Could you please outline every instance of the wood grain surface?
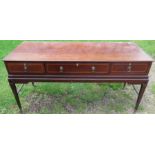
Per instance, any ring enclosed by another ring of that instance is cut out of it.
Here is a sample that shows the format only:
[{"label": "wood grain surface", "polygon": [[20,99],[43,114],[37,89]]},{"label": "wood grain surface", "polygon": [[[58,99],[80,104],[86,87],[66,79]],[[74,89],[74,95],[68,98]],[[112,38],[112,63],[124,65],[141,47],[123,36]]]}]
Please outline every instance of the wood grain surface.
[{"label": "wood grain surface", "polygon": [[51,61],[55,62],[60,61],[66,61],[70,62],[71,61],[82,62],[86,62],[86,61],[90,62],[94,61],[98,62],[112,62],[116,61],[120,62],[141,61],[153,61],[151,57],[148,55],[140,48],[135,44],[133,43],[121,43],[123,42],[117,43],[97,43],[81,42],[83,43],[78,42],[74,43],[50,42],[25,42],[20,45],[11,53],[6,57],[5,56],[4,61],[46,61],[51,62]]}]

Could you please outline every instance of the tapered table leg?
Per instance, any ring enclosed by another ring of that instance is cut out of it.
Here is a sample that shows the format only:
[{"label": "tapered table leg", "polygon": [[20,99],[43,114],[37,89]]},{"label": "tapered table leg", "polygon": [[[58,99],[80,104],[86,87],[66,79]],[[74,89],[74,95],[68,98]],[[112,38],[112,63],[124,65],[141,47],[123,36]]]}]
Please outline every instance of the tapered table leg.
[{"label": "tapered table leg", "polygon": [[141,83],[141,86],[138,96],[136,104],[134,111],[135,114],[137,110],[141,101],[143,95],[146,87],[147,85],[147,83],[143,83],[142,85]]},{"label": "tapered table leg", "polygon": [[9,82],[9,84],[11,88],[15,98],[20,111],[20,113],[23,113],[21,104],[19,98],[16,86],[14,82]]}]

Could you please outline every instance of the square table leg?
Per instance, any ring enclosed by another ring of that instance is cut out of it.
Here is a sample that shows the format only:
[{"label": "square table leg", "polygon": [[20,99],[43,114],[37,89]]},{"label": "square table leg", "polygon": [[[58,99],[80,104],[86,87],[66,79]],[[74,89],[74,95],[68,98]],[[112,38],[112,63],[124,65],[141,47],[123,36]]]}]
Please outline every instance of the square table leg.
[{"label": "square table leg", "polygon": [[23,113],[22,107],[20,102],[17,90],[17,88],[14,82],[10,81],[9,80],[9,84],[11,88],[15,98],[18,106],[20,110],[20,113]]},{"label": "square table leg", "polygon": [[144,83],[142,83],[140,89],[137,100],[136,105],[134,111],[135,114],[138,108],[142,98],[145,91],[145,89],[147,85],[148,82]]}]

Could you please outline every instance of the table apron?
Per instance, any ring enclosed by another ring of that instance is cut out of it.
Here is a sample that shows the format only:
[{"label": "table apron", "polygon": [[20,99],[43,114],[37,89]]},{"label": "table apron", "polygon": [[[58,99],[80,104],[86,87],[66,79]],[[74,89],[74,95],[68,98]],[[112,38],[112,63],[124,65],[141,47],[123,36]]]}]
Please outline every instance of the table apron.
[{"label": "table apron", "polygon": [[102,83],[107,82],[117,82],[121,83],[119,82],[135,83],[139,84],[142,83],[148,82],[148,78],[127,78],[129,77],[123,78],[98,78],[96,77],[92,78],[94,77],[86,78],[69,78],[71,77],[65,78],[49,78],[45,77],[47,78],[8,78],[8,79],[10,82],[19,83],[37,82],[92,82],[97,83],[104,82]]}]

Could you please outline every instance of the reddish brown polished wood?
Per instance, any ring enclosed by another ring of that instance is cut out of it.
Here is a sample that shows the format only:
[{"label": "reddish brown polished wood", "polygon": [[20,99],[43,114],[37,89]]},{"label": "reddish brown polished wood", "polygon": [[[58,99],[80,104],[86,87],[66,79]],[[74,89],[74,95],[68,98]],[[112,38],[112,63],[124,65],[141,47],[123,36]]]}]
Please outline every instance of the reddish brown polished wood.
[{"label": "reddish brown polished wood", "polygon": [[26,63],[22,62],[24,63],[20,62],[8,62],[6,65],[10,74],[24,74],[22,73],[30,74],[28,73],[32,74],[30,73],[35,74],[41,74],[45,73],[45,71],[44,64],[40,63]]},{"label": "reddish brown polished wood", "polygon": [[103,62],[123,61],[127,62],[132,61],[132,62],[136,61],[152,61],[152,60],[148,55],[143,52],[143,50],[139,48],[136,44],[132,43],[52,43],[42,42],[38,43],[34,42],[25,42],[20,45],[10,54],[5,58],[5,61],[43,61],[41,62],[48,61],[61,61],[59,62],[66,61],[78,61],[82,62],[91,61],[105,61]]},{"label": "reddish brown polished wood", "polygon": [[136,44],[132,43],[69,43],[29,42],[25,42],[20,45],[10,54],[4,59],[5,63],[8,73],[8,79],[13,92],[15,96],[16,100],[21,112],[22,110],[18,95],[15,84],[17,83],[40,82],[122,82],[132,84],[141,84],[141,87],[135,108],[135,112],[137,110],[146,87],[148,82],[148,75],[153,59],[148,55],[140,48]]}]

